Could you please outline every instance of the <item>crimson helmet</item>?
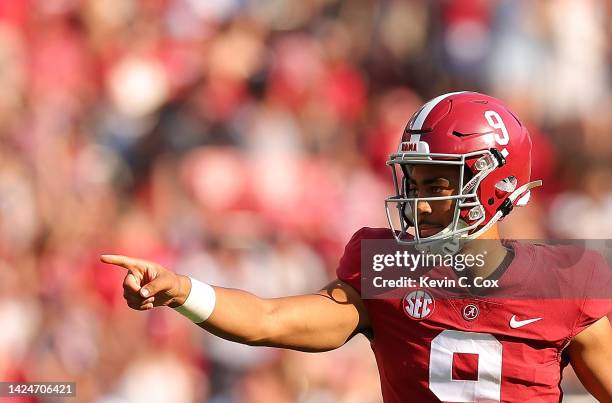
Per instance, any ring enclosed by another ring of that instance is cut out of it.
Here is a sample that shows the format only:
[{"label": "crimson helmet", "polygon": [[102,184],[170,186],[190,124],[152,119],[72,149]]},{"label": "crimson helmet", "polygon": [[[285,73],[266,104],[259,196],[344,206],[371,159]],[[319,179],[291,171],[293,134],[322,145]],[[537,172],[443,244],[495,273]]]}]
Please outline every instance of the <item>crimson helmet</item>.
[{"label": "crimson helmet", "polygon": [[[391,155],[387,163],[392,169],[396,195],[385,200],[389,224],[397,241],[402,244],[423,245],[438,243],[442,241],[475,239],[508,214],[515,205],[522,206],[528,202],[531,188],[542,185],[541,181],[530,182],[531,164],[531,141],[528,131],[515,115],[498,99],[475,92],[454,92],[439,96],[425,103],[410,119],[404,132],[397,152]],[[455,165],[459,167],[459,194],[440,197],[410,197],[408,190],[409,164],[434,164]],[[450,200],[455,199],[453,220],[444,230],[427,237],[420,237],[416,208],[419,201]],[[391,216],[391,208],[394,204],[397,209],[401,228],[399,232],[395,230]],[[414,237],[408,234],[409,227],[414,227]]]}]

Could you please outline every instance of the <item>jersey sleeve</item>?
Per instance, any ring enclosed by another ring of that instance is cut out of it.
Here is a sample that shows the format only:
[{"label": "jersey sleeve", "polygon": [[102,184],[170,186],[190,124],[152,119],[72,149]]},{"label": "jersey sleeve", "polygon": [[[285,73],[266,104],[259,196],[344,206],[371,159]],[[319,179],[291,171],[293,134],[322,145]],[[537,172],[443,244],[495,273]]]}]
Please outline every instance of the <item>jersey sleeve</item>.
[{"label": "jersey sleeve", "polygon": [[348,242],[345,248],[344,253],[339,262],[336,272],[338,279],[347,283],[361,294],[361,240],[363,239],[366,226],[357,231]]},{"label": "jersey sleeve", "polygon": [[604,316],[609,315],[612,310],[612,273],[610,268],[603,256],[597,252],[592,252],[589,260],[591,263],[590,279],[586,282],[580,315],[574,327],[573,334],[577,334]]}]

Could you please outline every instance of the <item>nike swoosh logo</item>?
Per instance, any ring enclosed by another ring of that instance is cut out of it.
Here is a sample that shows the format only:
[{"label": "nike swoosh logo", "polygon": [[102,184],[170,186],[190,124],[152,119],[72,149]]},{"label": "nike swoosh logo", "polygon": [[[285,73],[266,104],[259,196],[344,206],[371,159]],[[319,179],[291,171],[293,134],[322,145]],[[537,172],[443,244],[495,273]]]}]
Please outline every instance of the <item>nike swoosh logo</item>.
[{"label": "nike swoosh logo", "polygon": [[540,320],[543,318],[536,318],[524,320],[517,320],[515,315],[514,314],[510,320],[510,327],[514,329],[522,327]]}]

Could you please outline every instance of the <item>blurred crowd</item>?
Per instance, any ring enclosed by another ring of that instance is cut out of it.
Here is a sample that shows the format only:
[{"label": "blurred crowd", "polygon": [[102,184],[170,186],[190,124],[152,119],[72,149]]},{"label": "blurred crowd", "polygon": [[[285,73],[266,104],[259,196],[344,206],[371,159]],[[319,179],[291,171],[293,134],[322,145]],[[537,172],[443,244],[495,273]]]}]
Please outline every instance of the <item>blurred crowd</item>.
[{"label": "blurred crowd", "polygon": [[0,380],[41,381],[76,381],[78,402],[209,402],[213,403],[340,402],[368,403],[381,401],[376,368],[367,341],[358,338],[337,351],[316,355],[235,345],[208,335],[167,308],[145,314],[127,309],[122,298],[122,272],[98,263],[100,252],[144,257],[216,285],[243,288],[265,297],[314,292],[331,278],[344,245],[354,231],[363,226],[386,226],[383,199],[394,191],[385,159],[395,149],[405,122],[421,103],[441,93],[464,89],[481,91],[504,99],[529,127],[533,140],[533,177],[545,180],[527,208],[517,210],[503,225],[505,235],[526,238],[604,238],[612,236],[612,90],[611,4],[604,0],[451,0],[439,1],[379,0],[214,0],[0,0]]}]

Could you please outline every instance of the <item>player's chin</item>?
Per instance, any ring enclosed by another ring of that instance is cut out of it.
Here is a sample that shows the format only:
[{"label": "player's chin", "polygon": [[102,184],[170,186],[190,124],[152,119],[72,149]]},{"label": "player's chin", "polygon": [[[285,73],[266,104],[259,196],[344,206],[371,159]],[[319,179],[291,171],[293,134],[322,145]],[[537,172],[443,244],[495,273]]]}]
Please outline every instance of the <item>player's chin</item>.
[{"label": "player's chin", "polygon": [[444,227],[440,225],[427,225],[423,226],[419,226],[419,235],[421,238],[425,238],[433,236],[437,234],[442,231]]}]

